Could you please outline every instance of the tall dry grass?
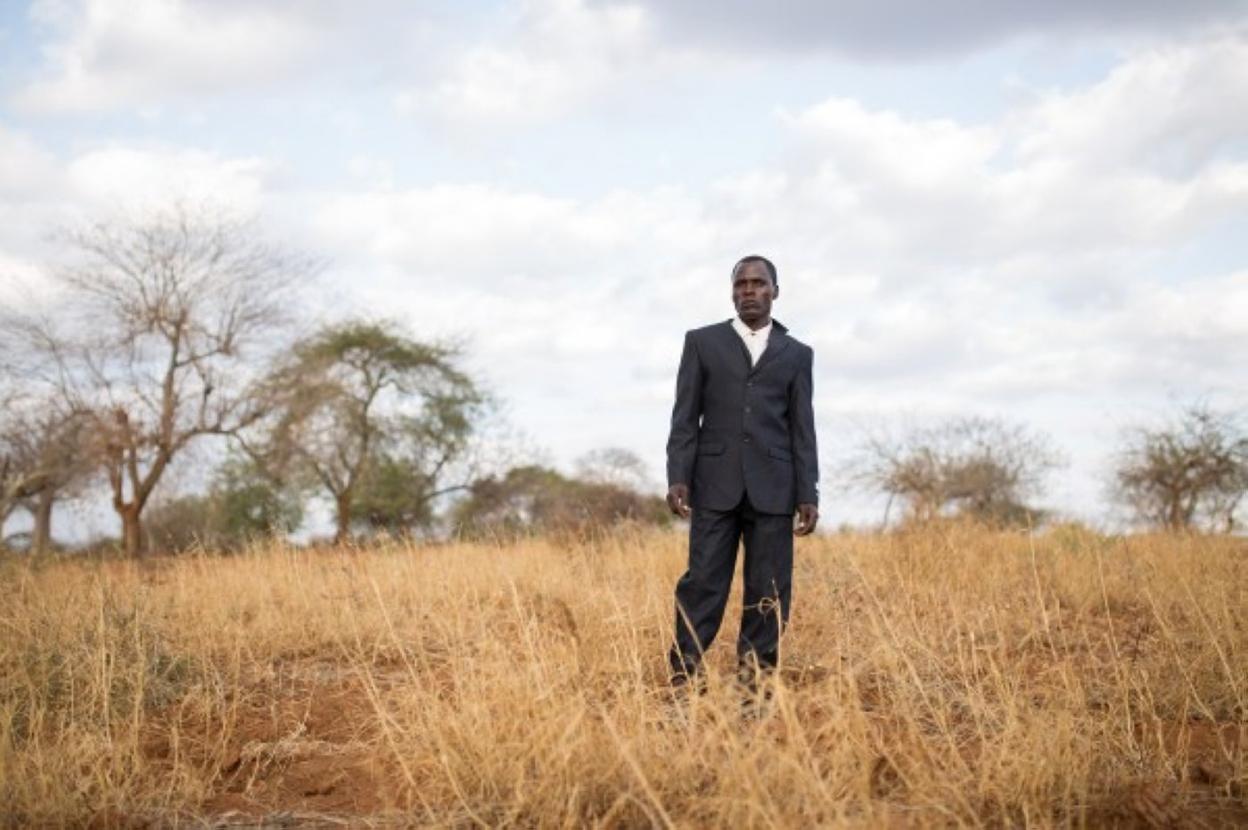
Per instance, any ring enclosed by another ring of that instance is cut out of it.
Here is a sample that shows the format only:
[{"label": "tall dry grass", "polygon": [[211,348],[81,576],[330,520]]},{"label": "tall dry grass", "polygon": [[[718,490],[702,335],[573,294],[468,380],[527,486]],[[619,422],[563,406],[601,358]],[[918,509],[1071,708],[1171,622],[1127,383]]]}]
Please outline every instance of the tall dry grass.
[{"label": "tall dry grass", "polygon": [[1069,529],[1034,538],[952,524],[896,535],[844,535],[798,541],[793,622],[769,699],[746,700],[732,679],[736,600],[709,661],[707,694],[674,703],[666,687],[664,654],[672,622],[672,588],[684,564],[684,538],[676,533],[621,531],[578,546],[547,541],[310,552],[274,546],[229,558],[207,555],[150,562],[6,562],[0,572],[0,815],[11,824],[227,823],[247,818],[351,817],[356,822],[464,826],[650,826],[755,827],[984,825],[1215,826],[1248,820],[1243,800],[1248,779],[1248,552],[1242,539],[1158,536],[1111,539]]}]

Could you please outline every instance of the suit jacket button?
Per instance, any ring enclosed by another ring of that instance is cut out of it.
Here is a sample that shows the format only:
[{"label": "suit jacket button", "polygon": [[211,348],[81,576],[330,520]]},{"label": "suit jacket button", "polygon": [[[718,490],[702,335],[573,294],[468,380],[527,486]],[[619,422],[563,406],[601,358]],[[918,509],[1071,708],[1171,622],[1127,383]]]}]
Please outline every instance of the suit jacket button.
[{"label": "suit jacket button", "polygon": [[746,435],[742,438],[743,442],[749,443],[750,439],[750,435]]}]

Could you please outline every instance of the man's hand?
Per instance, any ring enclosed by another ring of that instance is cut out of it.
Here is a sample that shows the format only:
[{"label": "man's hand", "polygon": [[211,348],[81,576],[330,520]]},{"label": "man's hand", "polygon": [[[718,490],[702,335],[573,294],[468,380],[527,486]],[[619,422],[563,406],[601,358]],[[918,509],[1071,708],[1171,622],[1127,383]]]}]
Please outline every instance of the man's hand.
[{"label": "man's hand", "polygon": [[669,488],[666,498],[667,504],[670,510],[677,516],[683,518],[688,518],[691,512],[689,504],[689,495],[688,486],[684,484],[673,484]]},{"label": "man's hand", "polygon": [[817,523],[819,516],[818,510],[816,504],[804,503],[797,506],[797,523],[793,533],[797,536],[803,536],[808,535],[813,532]]}]

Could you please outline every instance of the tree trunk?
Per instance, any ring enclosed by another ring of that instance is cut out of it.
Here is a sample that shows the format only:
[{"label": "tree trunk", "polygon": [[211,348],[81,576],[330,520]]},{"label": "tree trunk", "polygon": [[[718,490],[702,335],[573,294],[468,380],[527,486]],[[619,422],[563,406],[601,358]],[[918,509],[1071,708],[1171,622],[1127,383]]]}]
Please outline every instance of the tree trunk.
[{"label": "tree trunk", "polygon": [[51,551],[51,525],[55,494],[52,488],[46,486],[38,495],[34,512],[34,525],[32,533],[32,553],[38,555],[45,554]]},{"label": "tree trunk", "polygon": [[127,556],[133,558],[141,557],[145,552],[139,510],[132,505],[128,505],[119,511],[122,521],[124,550]]},{"label": "tree trunk", "polygon": [[346,493],[336,496],[336,531],[333,544],[340,545],[347,543],[350,539],[351,503],[351,495]]}]

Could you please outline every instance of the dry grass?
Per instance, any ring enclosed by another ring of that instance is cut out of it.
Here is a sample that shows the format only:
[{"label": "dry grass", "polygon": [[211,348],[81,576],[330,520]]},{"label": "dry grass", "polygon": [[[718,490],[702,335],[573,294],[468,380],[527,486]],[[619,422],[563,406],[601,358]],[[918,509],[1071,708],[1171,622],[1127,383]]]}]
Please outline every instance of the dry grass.
[{"label": "dry grass", "polygon": [[5,563],[0,572],[0,819],[11,824],[205,825],[312,818],[381,825],[786,827],[974,825],[1219,826],[1248,821],[1248,551],[1243,540],[1157,536],[1112,540],[1068,529],[1037,538],[948,525],[910,534],[839,536],[798,542],[794,622],[769,703],[745,705],[730,678],[736,606],[709,660],[714,672],[707,694],[673,705],[664,678],[673,584],[683,567],[684,539],[676,533],[621,532],[578,546],[536,540],[503,547],[469,545],[311,552],[274,547],[231,558],[203,556],[147,563]]}]

